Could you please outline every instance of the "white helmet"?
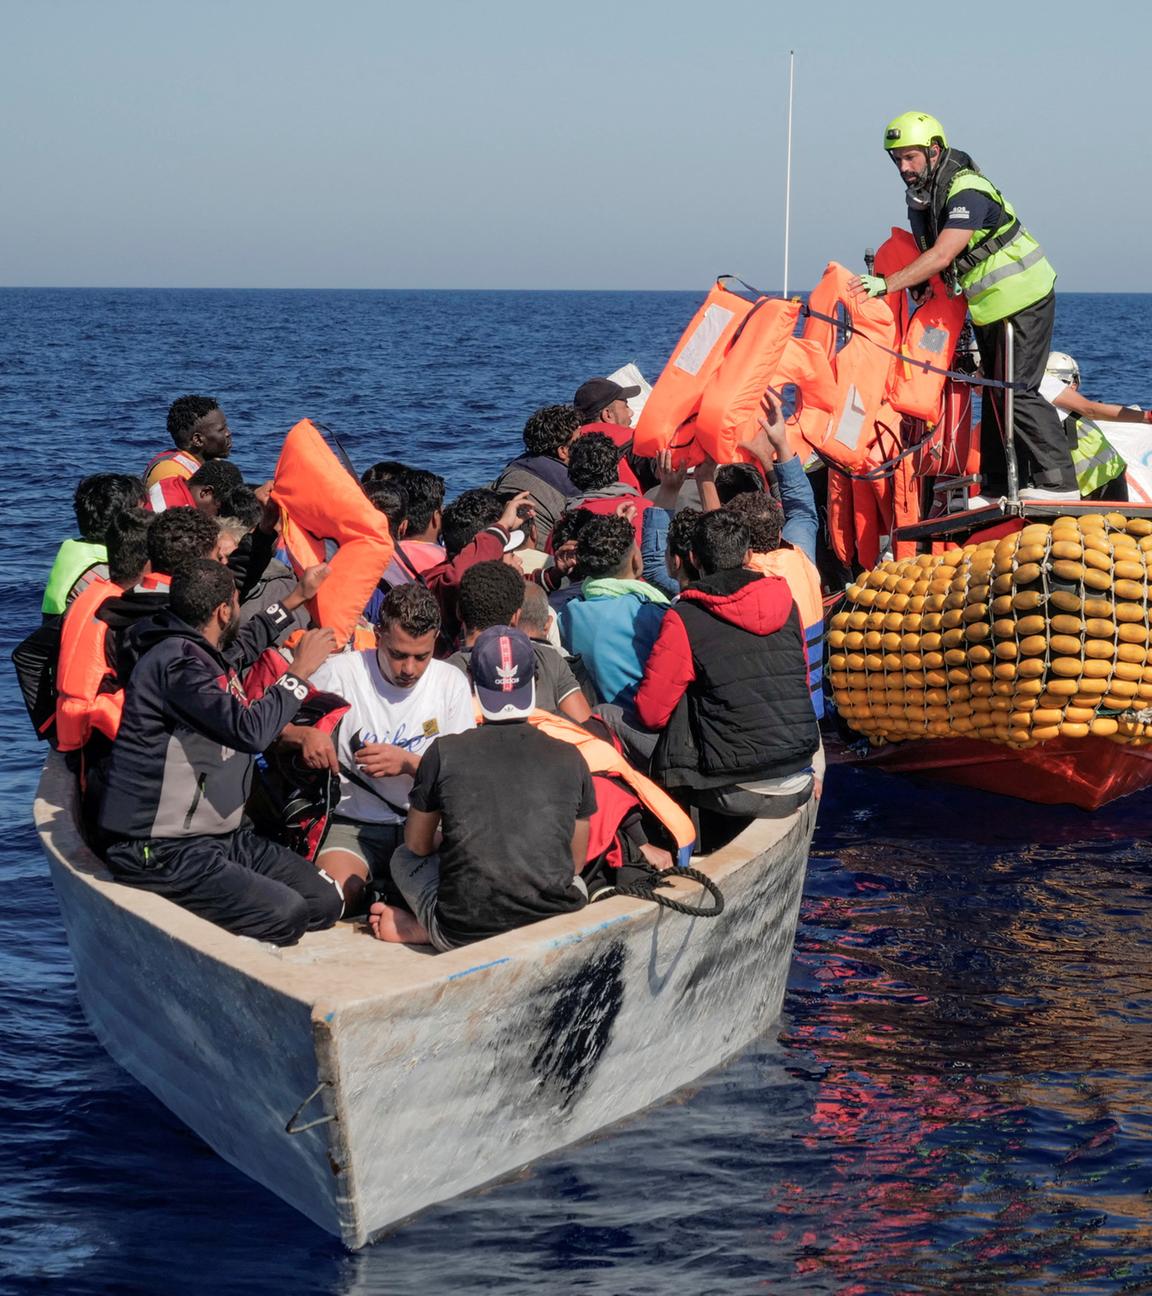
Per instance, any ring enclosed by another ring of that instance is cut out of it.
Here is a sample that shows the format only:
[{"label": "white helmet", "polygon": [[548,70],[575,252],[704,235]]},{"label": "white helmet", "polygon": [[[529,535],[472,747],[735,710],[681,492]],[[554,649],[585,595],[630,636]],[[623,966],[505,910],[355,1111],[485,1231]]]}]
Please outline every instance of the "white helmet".
[{"label": "white helmet", "polygon": [[1065,353],[1053,351],[1049,355],[1046,366],[1046,373],[1059,379],[1067,384],[1080,382],[1080,373],[1078,365],[1074,358]]}]

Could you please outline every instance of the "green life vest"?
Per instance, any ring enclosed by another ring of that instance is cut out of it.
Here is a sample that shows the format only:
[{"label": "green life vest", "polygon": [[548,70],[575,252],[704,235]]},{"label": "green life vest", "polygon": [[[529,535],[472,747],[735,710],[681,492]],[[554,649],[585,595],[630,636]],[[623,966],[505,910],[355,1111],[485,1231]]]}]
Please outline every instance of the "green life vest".
[{"label": "green life vest", "polygon": [[1069,435],[1073,463],[1081,495],[1086,497],[1124,473],[1126,469],[1125,461],[1108,441],[1097,424],[1092,420],[1070,413],[1065,420],[1065,428]]},{"label": "green life vest", "polygon": [[66,609],[73,588],[85,573],[95,566],[107,563],[107,551],[104,545],[91,543],[81,540],[68,539],[63,542],[58,551],[48,578],[42,603],[41,610],[44,615],[62,615]]},{"label": "green life vest", "polygon": [[976,325],[987,325],[1008,317],[1044,299],[1054,287],[1056,274],[1039,245],[1020,223],[1013,208],[986,177],[973,170],[961,169],[953,176],[946,195],[946,204],[958,193],[967,190],[986,194],[1003,208],[1004,220],[997,230],[974,230],[965,251],[956,258],[953,267],[966,298],[971,316]]}]

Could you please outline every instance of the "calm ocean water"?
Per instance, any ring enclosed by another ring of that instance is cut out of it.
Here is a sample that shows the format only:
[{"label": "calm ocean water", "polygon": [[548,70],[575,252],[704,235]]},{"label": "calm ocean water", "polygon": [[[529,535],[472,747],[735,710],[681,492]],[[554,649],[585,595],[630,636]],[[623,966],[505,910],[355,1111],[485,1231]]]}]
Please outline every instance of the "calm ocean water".
[{"label": "calm ocean water", "polygon": [[[1152,1292],[1152,794],[1138,795],[1093,816],[839,768],[831,771],[812,858],[791,984],[780,1032],[672,1102],[495,1188],[434,1209],[375,1248],[354,1256],[218,1159],[103,1054],[83,1022],[49,878],[29,818],[40,757],[5,663],[0,740],[0,1023],[0,1291],[72,1293],[357,1293],[501,1292],[684,1293]],[[453,492],[488,479],[519,446],[519,427],[535,405],[568,398],[582,379],[634,359],[653,380],[697,299],[694,294],[83,291],[0,290],[0,405],[7,447],[0,487],[8,536],[1,565],[4,657],[38,618],[39,592],[57,541],[72,530],[70,492],[81,474],[104,469],[135,471],[163,444],[166,404],[185,390],[216,394],[230,417],[237,461],[250,477],[269,475],[283,431],[305,414],[329,424],[359,466],[384,456],[439,468]],[[1079,358],[1088,396],[1151,404],[1152,295],[1067,295],[1060,298],[1055,345]]]}]

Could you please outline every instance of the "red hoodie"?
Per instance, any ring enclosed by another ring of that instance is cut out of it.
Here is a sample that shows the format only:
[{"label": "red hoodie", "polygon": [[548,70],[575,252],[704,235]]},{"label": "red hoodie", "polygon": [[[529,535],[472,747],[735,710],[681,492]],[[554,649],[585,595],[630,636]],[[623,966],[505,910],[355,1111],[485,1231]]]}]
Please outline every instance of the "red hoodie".
[{"label": "red hoodie", "polygon": [[658,637],[647,660],[643,678],[635,698],[635,708],[640,719],[648,728],[661,729],[666,725],[680,700],[696,676],[692,650],[684,623],[677,611],[678,603],[694,602],[722,621],[753,634],[764,636],[781,629],[787,621],[795,604],[788,583],[780,577],[764,576],[740,568],[719,572],[684,590],[663,619]]}]

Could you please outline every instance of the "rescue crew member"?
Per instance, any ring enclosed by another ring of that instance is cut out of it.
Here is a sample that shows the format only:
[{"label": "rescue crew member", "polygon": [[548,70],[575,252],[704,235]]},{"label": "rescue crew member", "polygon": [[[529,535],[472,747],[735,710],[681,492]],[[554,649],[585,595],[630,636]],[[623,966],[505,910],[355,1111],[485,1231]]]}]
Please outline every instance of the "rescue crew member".
[{"label": "rescue crew member", "polygon": [[188,478],[206,461],[226,457],[230,454],[232,439],[225,415],[214,398],[196,395],[185,395],[173,402],[168,410],[167,429],[176,449],[161,452],[150,461],[145,471],[145,483],[149,488],[168,477]]},{"label": "rescue crew member", "polygon": [[[910,225],[921,254],[906,267],[888,276],[862,275],[851,281],[853,290],[869,298],[925,285],[936,274],[944,274],[954,291],[964,291],[987,377],[1005,379],[1005,325],[1010,321],[1014,331],[1015,435],[1021,483],[1035,500],[1080,499],[1072,462],[1058,417],[1039,392],[1053,333],[1055,272],[1036,241],[1021,224],[1011,204],[981,172],[968,154],[949,147],[940,121],[922,112],[907,112],[893,119],[885,129],[884,145],[906,184]],[[983,400],[994,416],[982,418],[981,463],[988,495],[1003,494],[1007,480],[1003,438],[1003,389],[987,389]]]},{"label": "rescue crew member", "polygon": [[1079,392],[1081,374],[1077,363],[1069,354],[1053,351],[1049,356],[1040,392],[1056,409],[1061,417],[1067,434],[1081,494],[1086,498],[1124,501],[1128,499],[1125,461],[1107,439],[1095,420],[1130,422],[1152,422],[1152,411],[1088,400]]}]

